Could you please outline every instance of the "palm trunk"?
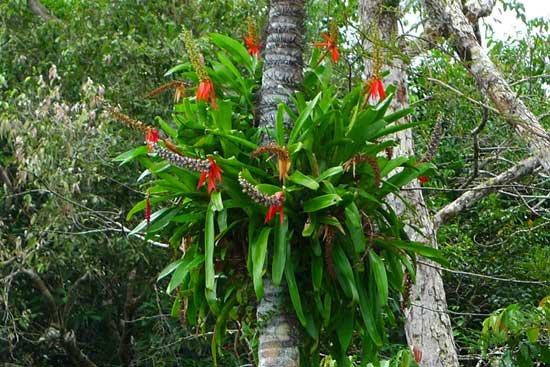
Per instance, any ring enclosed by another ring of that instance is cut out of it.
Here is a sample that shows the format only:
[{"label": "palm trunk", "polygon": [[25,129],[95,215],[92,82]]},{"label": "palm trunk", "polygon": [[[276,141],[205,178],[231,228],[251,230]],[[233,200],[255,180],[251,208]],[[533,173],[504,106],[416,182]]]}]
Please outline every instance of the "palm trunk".
[{"label": "palm trunk", "polygon": [[[410,347],[420,349],[422,353],[421,365],[427,367],[449,367],[458,366],[458,360],[455,348],[450,319],[447,313],[447,306],[441,273],[433,267],[418,264],[416,278],[416,282],[411,291],[411,305],[406,311],[405,315],[406,319],[405,328],[408,343]],[[410,204],[413,210],[407,209],[401,200],[396,196],[389,197],[389,203],[397,214],[409,225],[405,228],[411,240],[423,242],[427,245],[437,247],[434,224],[429,214],[421,190],[407,190],[401,192],[402,197]],[[363,29],[378,29],[382,43],[391,44],[397,35],[398,10],[399,2],[394,0],[361,0],[359,5]],[[388,56],[391,60],[390,73],[386,78],[385,83],[395,85],[397,89],[391,107],[394,111],[408,107],[408,100],[406,90],[406,65],[402,60]],[[411,130],[409,129],[397,133],[394,138],[398,143],[394,153],[399,156],[414,156],[414,143]],[[367,59],[367,77],[370,73],[370,63]],[[421,229],[423,236],[414,230],[414,227]],[[409,188],[419,184],[412,183],[405,187]]]},{"label": "palm trunk", "polygon": [[[260,128],[274,128],[276,119],[278,103],[283,102],[289,104],[291,95],[300,87],[303,77],[303,65],[302,56],[303,52],[304,16],[304,0],[271,0],[269,13],[266,44],[264,54],[263,76],[259,99],[258,118]],[[277,287],[266,278],[264,282],[264,296],[261,300],[257,309],[257,318],[260,326],[259,335],[258,358],[260,367],[299,366],[299,346],[298,337],[299,331],[297,323],[293,315],[292,307],[288,300],[288,292],[285,286]],[[284,116],[285,127],[290,128],[292,123],[288,116]],[[264,131],[263,138],[265,144],[270,140],[268,136]]]}]

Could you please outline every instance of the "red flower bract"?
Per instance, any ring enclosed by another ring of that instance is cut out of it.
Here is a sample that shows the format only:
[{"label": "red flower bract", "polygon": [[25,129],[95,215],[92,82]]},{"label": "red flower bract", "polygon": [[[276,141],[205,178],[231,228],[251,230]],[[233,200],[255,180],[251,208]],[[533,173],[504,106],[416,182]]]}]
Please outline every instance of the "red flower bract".
[{"label": "red flower bract", "polygon": [[365,82],[367,88],[363,91],[368,93],[367,97],[367,101],[372,101],[375,105],[381,100],[386,99],[386,93],[381,79],[374,75],[371,80]]},{"label": "red flower bract", "polygon": [[338,62],[339,58],[339,51],[336,44],[336,40],[331,38],[330,36],[324,33],[322,35],[324,39],[325,37],[326,42],[316,43],[313,45],[316,47],[321,47],[325,48],[325,52],[318,62],[317,61],[317,65],[325,58],[328,53],[332,53],[331,54],[332,59],[335,64]]},{"label": "red flower bract", "polygon": [[264,223],[268,223],[275,215],[278,211],[279,215],[280,224],[283,225],[284,221],[284,206],[283,208],[284,200],[284,193],[282,192],[278,192],[274,194],[274,198],[276,199],[277,203],[273,205],[270,206],[266,215]]},{"label": "red flower bract", "polygon": [[260,56],[260,48],[262,47],[263,43],[264,42],[256,44],[254,39],[250,37],[246,36],[244,36],[244,38],[246,45],[248,49],[248,53],[253,56],[256,56],[259,60]]},{"label": "red flower bract", "polygon": [[217,107],[215,97],[215,91],[213,82],[210,80],[201,80],[196,92],[196,97],[197,101],[203,101],[211,104],[214,109],[218,108]]},{"label": "red flower bract", "polygon": [[158,130],[151,128],[149,128],[146,133],[145,140],[146,143],[148,147],[148,152],[152,152],[152,144],[156,144],[157,143],[159,138],[159,134]]},{"label": "red flower bract", "polygon": [[418,179],[421,185],[421,186],[425,184],[428,180],[428,176],[419,176]]},{"label": "red flower bract", "polygon": [[149,223],[150,225],[151,213],[151,209],[149,196],[147,196],[145,206],[145,219],[148,225]]},{"label": "red flower bract", "polygon": [[221,172],[222,172],[221,168],[217,164],[211,157],[207,157],[210,163],[210,166],[208,170],[202,172],[199,181],[197,185],[198,190],[205,182],[208,178],[208,182],[207,186],[208,188],[208,192],[210,195],[212,191],[216,189],[216,180],[220,183],[222,182]]}]

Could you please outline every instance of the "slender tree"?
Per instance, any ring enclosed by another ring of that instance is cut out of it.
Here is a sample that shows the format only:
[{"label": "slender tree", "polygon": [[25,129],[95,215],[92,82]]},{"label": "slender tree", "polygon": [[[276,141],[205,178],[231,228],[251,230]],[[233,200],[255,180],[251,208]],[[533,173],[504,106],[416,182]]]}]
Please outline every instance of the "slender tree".
[{"label": "slender tree", "polygon": [[[416,271],[416,282],[411,291],[411,305],[406,311],[406,334],[409,345],[413,348],[422,352],[421,365],[433,367],[439,366],[443,367],[458,366],[458,361],[452,331],[450,319],[447,313],[447,304],[441,274],[435,267],[418,264]],[[372,56],[378,53],[375,49],[392,49],[386,46],[393,45],[398,36],[399,1],[391,0],[363,0],[359,3],[362,26],[365,31],[375,29],[376,33],[369,36],[371,42],[367,41],[366,48],[371,50]],[[408,209],[397,195],[391,195],[388,201],[398,215],[402,216],[409,225],[405,229],[412,240],[422,242],[437,249],[435,228],[420,190],[408,190],[401,192],[401,197],[411,205]],[[408,107],[408,101],[406,87],[406,74],[407,64],[400,58],[386,52],[379,56],[383,58],[389,70],[385,83],[395,85],[396,91],[391,106],[391,110],[399,110]],[[397,145],[394,153],[399,156],[415,156],[415,151],[413,137],[410,128],[396,133],[395,138]],[[371,77],[373,73],[373,59],[366,59],[366,77]],[[409,188],[418,186],[418,182],[412,182],[404,187]],[[421,233],[412,228],[421,228]],[[405,117],[400,123],[408,122]],[[429,264],[429,260],[422,260]]]}]

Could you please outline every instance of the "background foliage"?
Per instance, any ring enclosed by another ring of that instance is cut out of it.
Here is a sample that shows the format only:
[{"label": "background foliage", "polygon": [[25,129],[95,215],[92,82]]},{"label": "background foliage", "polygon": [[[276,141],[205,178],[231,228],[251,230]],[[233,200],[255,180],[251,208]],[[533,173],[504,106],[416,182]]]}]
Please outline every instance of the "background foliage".
[{"label": "background foliage", "polygon": [[[204,1],[43,1],[61,21],[44,22],[27,10],[26,1],[11,0],[0,3],[0,169],[2,189],[0,196],[0,268],[2,283],[2,316],[0,352],[1,362],[43,366],[70,365],[67,354],[51,336],[51,315],[43,296],[35,290],[33,281],[18,269],[33,269],[43,279],[60,309],[72,304],[65,317],[64,328],[75,332],[80,347],[97,365],[125,365],[125,353],[132,353],[137,365],[211,365],[210,335],[169,315],[174,298],[165,294],[167,280],[155,282],[159,272],[175,254],[126,235],[139,221],[123,221],[134,202],[143,199],[144,189],[136,182],[138,169],[133,163],[119,168],[111,158],[133,147],[141,137],[122,128],[98,107],[95,97],[102,95],[133,117],[155,124],[154,116],[170,116],[170,95],[151,100],[141,98],[150,90],[168,80],[164,75],[172,66],[185,60],[179,33],[183,24],[193,31],[206,58],[215,55],[206,35],[214,31],[240,39],[245,30],[244,16],[253,16],[261,26],[267,10],[265,2],[215,1],[215,7]],[[483,200],[439,231],[439,241],[454,270],[534,281],[548,281],[548,208],[544,198],[550,189],[547,176],[536,175]],[[540,300],[548,294],[548,284],[518,284],[446,272],[447,295],[464,365],[501,360],[512,365],[544,360],[548,312]],[[445,191],[427,189],[429,206],[435,209],[455,198],[474,173],[472,131],[483,120],[483,111],[426,78],[434,78],[458,88],[474,99],[483,100],[472,80],[460,63],[449,56],[450,50],[439,49],[414,66],[410,80],[412,101],[431,97],[414,110],[414,120],[431,122],[415,129],[419,158],[431,135],[431,126],[442,112],[446,117],[444,137],[434,162],[439,169],[426,185]],[[525,39],[500,41],[488,38],[491,55],[518,93],[548,129],[547,75],[548,63],[547,21],[538,20],[528,23],[529,34]],[[484,130],[479,135],[479,172],[470,185],[524,157],[526,151],[499,117],[489,112]],[[342,34],[352,34],[356,2],[343,6],[339,2],[309,1],[306,44],[319,41],[319,31],[327,29],[327,17],[333,15],[343,25]],[[220,365],[240,365],[252,362],[256,338],[251,319],[230,325]],[[335,67],[333,82],[341,91],[359,83],[362,66],[359,38],[350,37],[346,61]],[[389,358],[396,356],[405,342],[397,318],[382,352]],[[505,338],[493,320],[505,314],[504,320],[532,320],[528,331],[511,324]],[[132,343],[124,343],[122,335],[131,335]],[[541,326],[537,339],[532,334],[537,325]],[[528,194],[527,205],[517,194]],[[495,310],[495,316],[482,323]]]}]

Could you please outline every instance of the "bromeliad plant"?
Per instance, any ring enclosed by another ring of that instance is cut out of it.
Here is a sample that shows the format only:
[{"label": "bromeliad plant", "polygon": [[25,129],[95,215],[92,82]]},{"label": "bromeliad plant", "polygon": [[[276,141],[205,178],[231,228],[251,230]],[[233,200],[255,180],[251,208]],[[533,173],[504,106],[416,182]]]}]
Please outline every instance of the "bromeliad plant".
[{"label": "bromeliad plant", "polygon": [[[377,361],[376,351],[387,339],[384,323],[400,310],[399,300],[408,278],[414,280],[415,254],[441,261],[437,251],[407,240],[401,221],[384,202],[387,195],[431,169],[430,163],[417,164],[412,157],[385,157],[379,154],[394,143],[386,136],[415,124],[394,125],[408,110],[387,114],[393,91],[388,87],[388,97],[375,106],[363,107],[366,97],[360,85],[344,96],[339,95],[330,82],[330,67],[319,66],[306,70],[304,93],[297,93],[293,100],[294,108],[280,104],[274,128],[259,128],[254,125],[254,92],[259,86],[258,59],[236,40],[214,33],[210,40],[221,50],[202,76],[197,76],[191,64],[181,64],[170,70],[194,81],[211,80],[216,90],[216,105],[203,103],[189,96],[175,106],[172,124],[158,118],[162,131],[150,154],[144,145],[117,157],[121,163],[136,159],[146,168],[139,180],[152,176],[147,190],[153,210],[149,226],[144,219],[132,232],[145,232],[148,238],[162,238],[184,253],[160,273],[159,279],[170,276],[167,292],[178,290],[173,312],[183,314],[190,325],[200,326],[209,320],[215,323],[212,354],[220,352],[226,323],[241,316],[253,291],[257,300],[264,296],[263,281],[268,277],[276,286],[286,282],[294,312],[309,338],[312,361],[318,361],[321,336],[331,338],[332,356],[345,365],[346,353],[354,335],[363,339],[363,361]],[[129,212],[128,219],[147,208],[144,199]],[[283,115],[288,114],[294,123],[292,130],[284,129]],[[267,134],[273,143],[261,147],[262,134]],[[207,191],[201,187],[203,181],[209,182]]]}]

